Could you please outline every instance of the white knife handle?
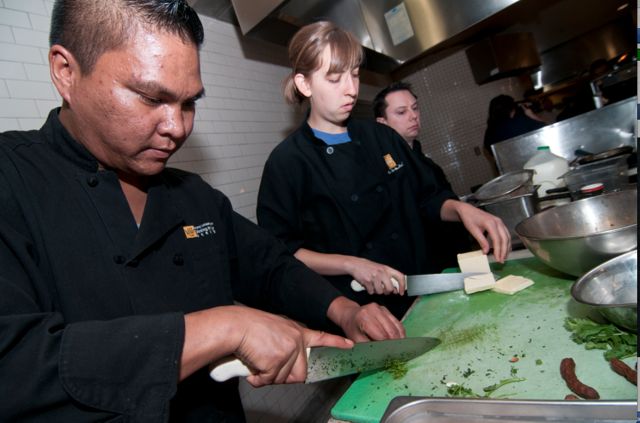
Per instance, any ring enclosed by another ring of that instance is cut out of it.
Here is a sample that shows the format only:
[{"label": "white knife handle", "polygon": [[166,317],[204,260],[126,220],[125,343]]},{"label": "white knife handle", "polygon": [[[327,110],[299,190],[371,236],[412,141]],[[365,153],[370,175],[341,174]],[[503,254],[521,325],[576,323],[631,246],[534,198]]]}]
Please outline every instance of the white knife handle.
[{"label": "white knife handle", "polygon": [[223,382],[235,377],[245,377],[251,375],[249,368],[244,365],[239,359],[234,359],[232,355],[218,362],[211,366],[210,375],[211,378],[218,382]]},{"label": "white knife handle", "polygon": [[[356,292],[360,292],[365,290],[365,287],[358,282],[355,279],[351,281],[351,286],[352,290]],[[393,286],[397,293],[398,291],[399,293],[399,284],[397,280],[395,278],[391,277],[391,281]]]},{"label": "white knife handle", "polygon": [[[223,382],[235,377],[245,377],[252,374],[248,367],[238,359],[232,356],[228,356],[215,363],[210,366],[210,377],[217,382]],[[311,350],[308,348],[306,349],[307,359],[308,359]]]}]

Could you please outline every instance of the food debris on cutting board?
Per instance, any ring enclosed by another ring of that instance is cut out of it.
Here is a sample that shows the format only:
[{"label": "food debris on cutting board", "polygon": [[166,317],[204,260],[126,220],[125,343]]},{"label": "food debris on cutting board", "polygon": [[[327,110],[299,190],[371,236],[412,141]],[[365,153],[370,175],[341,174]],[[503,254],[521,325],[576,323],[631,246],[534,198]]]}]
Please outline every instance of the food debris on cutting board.
[{"label": "food debris on cutting board", "polygon": [[390,359],[385,362],[384,369],[386,371],[391,375],[393,379],[399,379],[405,376],[408,371],[408,366],[406,360],[394,359]]}]

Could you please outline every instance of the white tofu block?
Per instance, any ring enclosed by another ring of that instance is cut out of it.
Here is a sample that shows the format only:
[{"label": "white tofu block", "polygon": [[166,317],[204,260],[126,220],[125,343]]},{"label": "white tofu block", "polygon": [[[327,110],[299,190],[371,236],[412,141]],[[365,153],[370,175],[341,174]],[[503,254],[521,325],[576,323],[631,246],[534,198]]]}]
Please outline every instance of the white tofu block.
[{"label": "white tofu block", "polygon": [[491,271],[488,260],[487,255],[483,254],[481,250],[478,250],[460,254],[457,255],[458,264],[460,268],[463,273],[469,272],[486,273],[491,273]]},{"label": "white tofu block", "polygon": [[504,277],[497,281],[492,290],[496,292],[505,294],[512,295],[534,284],[534,282],[530,279],[519,276],[513,275],[509,275]]},{"label": "white tofu block", "polygon": [[464,278],[464,289],[466,294],[470,294],[490,289],[496,284],[495,279],[492,273],[486,273],[484,274],[476,275]]}]

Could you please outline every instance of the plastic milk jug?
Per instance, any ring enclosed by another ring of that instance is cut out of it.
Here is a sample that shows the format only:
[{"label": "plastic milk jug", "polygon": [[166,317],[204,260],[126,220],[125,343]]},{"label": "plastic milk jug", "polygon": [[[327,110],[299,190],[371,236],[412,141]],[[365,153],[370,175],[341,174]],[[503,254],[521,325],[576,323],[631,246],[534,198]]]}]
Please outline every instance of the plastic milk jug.
[{"label": "plastic milk jug", "polygon": [[539,197],[543,197],[547,195],[546,190],[566,186],[564,179],[557,179],[569,171],[569,165],[567,160],[563,158],[553,154],[548,146],[539,146],[536,154],[529,159],[524,165],[524,169],[530,169],[535,171],[532,183],[540,186],[537,192]]}]

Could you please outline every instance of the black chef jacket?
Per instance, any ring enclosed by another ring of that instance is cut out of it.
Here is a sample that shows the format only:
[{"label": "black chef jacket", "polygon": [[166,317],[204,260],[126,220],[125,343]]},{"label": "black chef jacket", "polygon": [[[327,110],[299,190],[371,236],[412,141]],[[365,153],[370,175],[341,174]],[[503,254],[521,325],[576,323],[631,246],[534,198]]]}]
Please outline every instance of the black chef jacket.
[{"label": "black chef jacket", "polygon": [[[421,165],[404,140],[390,127],[370,121],[350,119],[347,126],[352,142],[336,145],[327,145],[315,136],[306,122],[273,150],[265,165],[258,197],[257,216],[259,224],[283,240],[292,252],[305,248],[316,252],[342,254],[361,257],[391,266],[406,274],[433,273],[440,268],[433,260],[433,251],[438,248],[438,240],[425,236],[424,221],[441,222],[440,210],[445,200],[458,197],[443,184],[432,168]],[[365,292],[355,293],[350,289],[350,275],[326,276],[344,294],[362,304],[375,301],[385,305],[399,318],[403,315],[413,299],[396,296],[371,296]]]},{"label": "black chef jacket", "polygon": [[[471,244],[468,231],[461,222],[425,222],[426,228],[426,236],[439,240],[438,248],[434,252],[434,262],[438,264],[439,269],[436,271],[441,271],[447,268],[458,266],[457,259],[457,254],[469,251],[471,248]],[[441,167],[423,153],[422,146],[418,140],[413,140],[411,147],[412,151],[418,156],[419,160],[432,169],[441,184],[451,191],[452,189],[451,185]]]},{"label": "black chef jacket", "polygon": [[219,384],[210,379],[205,368],[178,384],[178,371],[184,336],[184,313],[237,302],[283,313],[317,327],[326,324],[326,309],[340,293],[290,255],[280,241],[232,211],[229,200],[194,174],[168,168],[156,177],[150,187],[141,225],[138,230],[114,171],[98,170],[96,159],[64,130],[54,109],[40,131],[0,133],[0,421],[77,422],[100,421],[165,422],[244,421],[236,383]]}]

